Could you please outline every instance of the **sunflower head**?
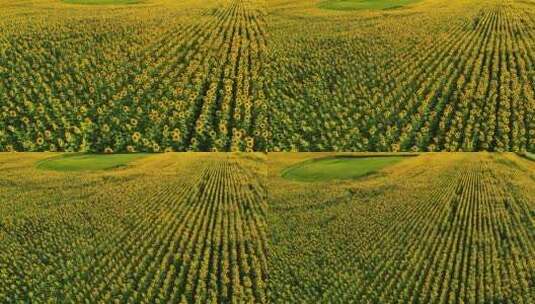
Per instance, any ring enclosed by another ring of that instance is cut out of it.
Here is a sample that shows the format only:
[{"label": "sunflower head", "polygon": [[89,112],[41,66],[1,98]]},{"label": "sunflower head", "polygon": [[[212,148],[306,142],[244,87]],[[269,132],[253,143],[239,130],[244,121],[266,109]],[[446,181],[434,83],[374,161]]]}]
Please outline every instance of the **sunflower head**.
[{"label": "sunflower head", "polygon": [[138,132],[134,132],[132,135],[132,139],[134,142],[138,142],[141,137],[141,134]]},{"label": "sunflower head", "polygon": [[180,140],[181,136],[180,131],[177,129],[175,129],[172,133],[172,139],[174,142],[178,142]]},{"label": "sunflower head", "polygon": [[254,138],[250,137],[247,137],[246,140],[246,146],[252,148],[254,145]]}]

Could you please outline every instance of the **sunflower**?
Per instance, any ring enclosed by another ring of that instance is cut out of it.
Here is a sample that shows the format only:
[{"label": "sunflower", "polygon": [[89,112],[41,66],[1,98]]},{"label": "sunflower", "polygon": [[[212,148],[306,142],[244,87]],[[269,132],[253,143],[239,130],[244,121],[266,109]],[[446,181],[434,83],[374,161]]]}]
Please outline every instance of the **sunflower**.
[{"label": "sunflower", "polygon": [[131,153],[135,152],[135,150],[133,146],[129,145],[126,147],[127,151],[127,152]]},{"label": "sunflower", "polygon": [[113,153],[113,149],[109,147],[107,147],[104,149],[104,153],[109,154]]},{"label": "sunflower", "polygon": [[242,137],[244,133],[245,132],[240,131],[242,130],[237,129],[233,129],[233,135],[237,138],[242,138]]},{"label": "sunflower", "polygon": [[44,139],[42,137],[38,137],[36,140],[36,144],[39,145],[43,145],[44,143]]},{"label": "sunflower", "polygon": [[69,132],[65,132],[65,138],[67,142],[71,142],[73,139],[73,137],[71,133]]},{"label": "sunflower", "polygon": [[138,132],[134,132],[132,135],[132,140],[137,143],[141,137],[141,134]]},{"label": "sunflower", "polygon": [[254,145],[254,139],[251,137],[247,137],[246,140],[246,146],[250,148],[252,148]]}]

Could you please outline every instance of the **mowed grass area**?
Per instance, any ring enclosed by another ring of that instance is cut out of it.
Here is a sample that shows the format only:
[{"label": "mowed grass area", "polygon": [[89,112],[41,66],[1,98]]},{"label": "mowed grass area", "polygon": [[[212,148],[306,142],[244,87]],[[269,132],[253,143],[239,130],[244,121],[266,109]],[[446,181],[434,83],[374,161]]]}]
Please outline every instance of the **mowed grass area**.
[{"label": "mowed grass area", "polygon": [[145,153],[129,154],[77,154],[66,154],[42,160],[37,163],[37,167],[40,169],[62,171],[85,171],[108,170],[127,166],[130,162],[150,155]]},{"label": "mowed grass area", "polygon": [[534,161],[535,161],[535,153],[528,152],[524,152],[520,154],[522,156],[527,159]]},{"label": "mowed grass area", "polygon": [[355,10],[368,9],[375,10],[390,9],[399,8],[409,4],[421,1],[422,0],[327,0],[319,3],[319,7],[324,9],[343,10]]},{"label": "mowed grass area", "polygon": [[389,166],[399,162],[408,156],[386,156],[382,157],[378,156],[366,157],[342,156],[333,156],[335,157],[320,158],[308,160],[290,167],[283,171],[281,175],[287,179],[299,181],[310,182],[337,180],[353,179],[368,175]]},{"label": "mowed grass area", "polygon": [[131,4],[135,4],[140,3],[144,0],[63,0],[63,2],[71,4],[76,4],[97,5],[116,5]]}]

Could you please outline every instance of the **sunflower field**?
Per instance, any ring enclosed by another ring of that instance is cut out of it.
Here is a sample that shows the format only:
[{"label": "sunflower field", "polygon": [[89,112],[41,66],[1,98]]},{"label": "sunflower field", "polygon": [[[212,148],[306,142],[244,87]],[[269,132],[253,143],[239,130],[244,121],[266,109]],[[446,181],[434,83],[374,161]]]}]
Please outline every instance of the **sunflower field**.
[{"label": "sunflower field", "polygon": [[220,0],[202,1],[140,0],[133,4],[115,5],[83,5],[76,1],[40,0],[25,1],[5,0],[0,3],[0,151],[156,152],[165,151],[265,151],[268,132],[268,110],[262,73],[263,58],[266,51],[265,9],[262,0]]},{"label": "sunflower field", "polygon": [[280,175],[284,168],[305,160],[319,157],[318,153],[271,153],[268,162],[268,177],[269,209],[267,220],[269,235],[269,298],[274,303],[504,303],[526,304],[535,302],[535,161],[512,153],[427,153],[406,159],[371,175],[354,180],[318,182],[300,182],[286,179]]},{"label": "sunflower field", "polygon": [[0,203],[0,303],[267,303],[267,239],[265,229],[265,180],[266,176],[265,155],[251,152],[247,155],[212,153],[167,153],[148,156],[137,160],[122,168],[87,172],[43,170],[35,165],[52,155],[41,153],[8,154],[0,155]]},{"label": "sunflower field", "polygon": [[266,76],[271,115],[270,122],[272,138],[269,151],[523,151],[535,151],[535,6],[533,1],[492,0],[486,1],[464,0],[428,0],[388,9],[340,11],[322,8],[322,4],[330,1],[293,1],[278,0],[269,2],[268,30],[270,35]]}]

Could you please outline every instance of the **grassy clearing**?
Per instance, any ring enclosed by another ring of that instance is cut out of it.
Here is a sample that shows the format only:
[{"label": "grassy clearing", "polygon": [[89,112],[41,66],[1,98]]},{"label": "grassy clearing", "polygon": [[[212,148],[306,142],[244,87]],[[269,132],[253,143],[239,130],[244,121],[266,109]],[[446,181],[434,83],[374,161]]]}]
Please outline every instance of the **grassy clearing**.
[{"label": "grassy clearing", "polygon": [[132,4],[136,4],[142,2],[142,0],[63,0],[63,2],[71,4],[76,4],[97,5],[115,5]]},{"label": "grassy clearing", "polygon": [[290,167],[282,172],[282,177],[292,180],[310,182],[334,180],[354,179],[360,177],[371,174],[383,168],[401,161],[406,156],[372,157],[358,157],[344,156],[342,157],[331,157],[309,160]]},{"label": "grassy clearing", "polygon": [[535,161],[535,153],[527,152],[522,152],[524,153],[519,153],[520,156],[530,160]]},{"label": "grassy clearing", "polygon": [[359,10],[364,9],[377,10],[392,9],[399,8],[412,3],[418,2],[421,0],[327,0],[319,3],[319,7],[324,9],[341,10]]},{"label": "grassy clearing", "polygon": [[53,157],[38,162],[36,166],[40,169],[62,171],[85,171],[108,170],[127,166],[127,164],[133,161],[147,156],[149,154],[138,153],[140,154],[114,154],[110,155],[106,154],[65,154],[58,157]]}]

